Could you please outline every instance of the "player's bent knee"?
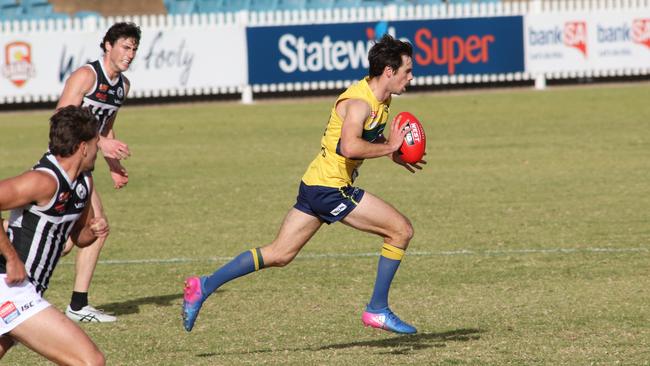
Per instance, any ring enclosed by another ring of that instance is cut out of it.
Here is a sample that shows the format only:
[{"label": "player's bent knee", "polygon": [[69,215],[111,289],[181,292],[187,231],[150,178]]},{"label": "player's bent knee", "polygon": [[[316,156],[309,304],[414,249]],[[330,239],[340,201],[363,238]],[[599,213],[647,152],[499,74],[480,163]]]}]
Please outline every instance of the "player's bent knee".
[{"label": "player's bent knee", "polygon": [[284,267],[291,263],[295,257],[295,255],[293,255],[284,253],[274,257],[269,266],[280,267]]},{"label": "player's bent knee", "polygon": [[284,250],[276,249],[274,248],[264,255],[264,262],[266,267],[283,267],[287,265],[293,261],[297,254],[298,253],[288,252]]},{"label": "player's bent knee", "polygon": [[85,359],[82,361],[81,365],[86,366],[105,366],[106,364],[106,360],[104,355],[101,351],[97,350],[98,351],[94,352]]},{"label": "player's bent knee", "polygon": [[403,245],[403,249],[405,249],[414,235],[414,231],[413,227],[409,221],[406,220],[396,228],[394,233],[391,234],[391,237],[394,242],[399,244],[400,246]]}]

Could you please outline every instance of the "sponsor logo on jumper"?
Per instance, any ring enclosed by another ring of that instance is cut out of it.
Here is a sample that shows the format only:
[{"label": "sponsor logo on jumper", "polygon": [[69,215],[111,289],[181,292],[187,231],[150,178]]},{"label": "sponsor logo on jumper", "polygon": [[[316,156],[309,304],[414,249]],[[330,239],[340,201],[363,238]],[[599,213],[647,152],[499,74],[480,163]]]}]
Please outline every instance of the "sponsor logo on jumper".
[{"label": "sponsor logo on jumper", "polygon": [[336,216],[346,209],[347,207],[348,206],[343,203],[340,203],[337,207],[330,212],[333,216]]},{"label": "sponsor logo on jumper", "polygon": [[20,308],[21,311],[24,312],[35,305],[33,301],[30,301],[30,302],[23,304]]},{"label": "sponsor logo on jumper", "polygon": [[4,64],[2,68],[2,75],[18,87],[22,87],[27,81],[35,76],[35,69],[32,63],[32,58],[31,45],[25,42],[18,41],[5,44],[5,55]]},{"label": "sponsor logo on jumper", "polygon": [[13,302],[9,301],[4,302],[0,307],[0,318],[2,318],[6,325],[7,324],[8,324],[18,317],[20,313]]},{"label": "sponsor logo on jumper", "polygon": [[54,207],[55,211],[59,213],[63,213],[65,211],[65,207],[70,197],[70,192],[62,192],[58,197],[57,202]]}]

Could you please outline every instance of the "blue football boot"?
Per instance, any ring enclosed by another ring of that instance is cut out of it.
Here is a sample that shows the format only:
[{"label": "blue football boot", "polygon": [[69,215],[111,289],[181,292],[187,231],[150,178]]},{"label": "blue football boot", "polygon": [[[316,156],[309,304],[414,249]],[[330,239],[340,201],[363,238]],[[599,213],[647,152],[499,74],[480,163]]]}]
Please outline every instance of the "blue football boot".
[{"label": "blue football boot", "polygon": [[417,332],[416,328],[403,321],[387,307],[379,310],[373,310],[366,308],[362,316],[363,325],[390,331],[401,334],[414,334]]},{"label": "blue football boot", "polygon": [[183,307],[182,312],[183,320],[183,324],[186,331],[190,332],[192,329],[196,320],[203,303],[207,297],[203,289],[206,278],[194,276],[186,279],[185,283]]}]

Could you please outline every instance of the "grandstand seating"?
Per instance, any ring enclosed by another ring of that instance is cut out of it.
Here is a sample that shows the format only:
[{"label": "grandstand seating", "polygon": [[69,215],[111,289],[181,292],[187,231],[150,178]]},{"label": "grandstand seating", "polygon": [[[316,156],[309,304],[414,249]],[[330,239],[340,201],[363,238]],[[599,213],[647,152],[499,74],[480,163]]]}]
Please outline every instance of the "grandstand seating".
[{"label": "grandstand seating", "polygon": [[48,0],[0,0],[0,20],[27,20],[69,18],[68,14],[55,12],[52,5]]},{"label": "grandstand seating", "polygon": [[306,0],[305,7],[307,9],[325,9],[332,8],[334,4],[334,0]]},{"label": "grandstand seating", "polygon": [[23,9],[20,5],[17,0],[0,0],[0,20],[5,20],[14,19],[20,17],[23,13]]},{"label": "grandstand seating", "polygon": [[305,9],[306,5],[306,0],[279,0],[277,6],[277,10],[294,10]]},{"label": "grandstand seating", "polygon": [[234,12],[243,10],[256,11],[291,10],[314,9],[345,8],[377,7],[394,4],[399,6],[418,5],[466,4],[477,3],[499,2],[503,0],[164,0],[164,2],[169,14],[207,13],[224,12]]},{"label": "grandstand seating", "polygon": [[189,14],[197,12],[197,5],[196,0],[164,0],[164,4],[167,9],[169,14]]},{"label": "grandstand seating", "polygon": [[226,12],[234,12],[242,10],[246,10],[249,9],[250,4],[250,0],[223,0],[222,9],[221,11]]},{"label": "grandstand seating", "polygon": [[78,11],[74,13],[74,17],[81,18],[99,18],[103,16],[98,12],[92,11],[87,11],[83,10],[85,11]]}]

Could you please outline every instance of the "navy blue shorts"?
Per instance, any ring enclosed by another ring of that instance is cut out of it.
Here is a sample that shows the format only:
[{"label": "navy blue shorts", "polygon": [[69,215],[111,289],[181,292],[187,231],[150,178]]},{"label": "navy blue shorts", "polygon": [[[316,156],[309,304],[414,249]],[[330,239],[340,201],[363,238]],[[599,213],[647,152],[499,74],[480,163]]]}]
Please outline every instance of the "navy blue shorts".
[{"label": "navy blue shorts", "polygon": [[358,204],[361,200],[364,194],[364,190],[360,188],[348,186],[339,188],[335,188],[322,186],[310,186],[301,181],[296,203],[293,207],[303,212],[316,217],[328,224],[341,220],[351,212]]}]

